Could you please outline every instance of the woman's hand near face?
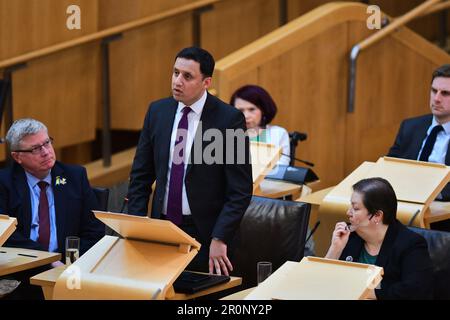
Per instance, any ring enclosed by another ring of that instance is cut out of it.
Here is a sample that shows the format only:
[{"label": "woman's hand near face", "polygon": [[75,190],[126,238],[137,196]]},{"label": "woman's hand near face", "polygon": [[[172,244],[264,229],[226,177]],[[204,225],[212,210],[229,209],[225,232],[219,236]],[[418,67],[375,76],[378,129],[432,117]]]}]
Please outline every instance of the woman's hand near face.
[{"label": "woman's hand near face", "polygon": [[331,245],[325,257],[326,258],[334,259],[338,259],[340,256],[348,241],[350,235],[350,231],[348,230],[347,225],[345,222],[338,222],[336,225],[332,235]]}]

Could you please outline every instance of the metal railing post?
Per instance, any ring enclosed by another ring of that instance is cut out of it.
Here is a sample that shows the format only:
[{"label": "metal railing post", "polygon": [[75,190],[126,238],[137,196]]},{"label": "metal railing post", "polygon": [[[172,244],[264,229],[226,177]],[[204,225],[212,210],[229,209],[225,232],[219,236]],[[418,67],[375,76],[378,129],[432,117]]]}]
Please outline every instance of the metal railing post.
[{"label": "metal railing post", "polygon": [[209,11],[213,9],[213,5],[206,5],[208,6],[201,7],[196,9],[192,11],[193,17],[192,34],[193,44],[194,46],[201,47],[201,15],[205,12]]},{"label": "metal railing post", "polygon": [[[22,63],[15,65],[11,66],[4,69],[3,85],[0,94],[0,126],[3,122],[3,119],[5,119],[5,134],[11,126],[13,122],[13,92],[12,73],[22,68],[26,67],[26,63]],[[5,144],[5,160],[7,165],[11,164],[12,159],[11,159],[7,144]]]},{"label": "metal railing post", "polygon": [[109,46],[110,42],[117,40],[122,38],[122,34],[116,34],[111,36],[104,38],[101,43],[102,69],[102,152],[103,166],[107,167],[111,166],[112,150],[111,125],[111,118],[110,95],[110,76],[109,53]]}]

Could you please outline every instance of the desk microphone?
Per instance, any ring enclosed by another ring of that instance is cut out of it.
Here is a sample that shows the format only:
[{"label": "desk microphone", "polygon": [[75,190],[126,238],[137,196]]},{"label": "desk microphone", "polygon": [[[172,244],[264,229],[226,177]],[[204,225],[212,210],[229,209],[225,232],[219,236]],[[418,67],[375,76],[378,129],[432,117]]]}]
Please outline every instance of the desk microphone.
[{"label": "desk microphone", "polygon": [[320,225],[320,221],[317,221],[313,228],[310,232],[309,236],[306,238],[305,245],[308,242],[311,237],[315,232],[319,226]]}]

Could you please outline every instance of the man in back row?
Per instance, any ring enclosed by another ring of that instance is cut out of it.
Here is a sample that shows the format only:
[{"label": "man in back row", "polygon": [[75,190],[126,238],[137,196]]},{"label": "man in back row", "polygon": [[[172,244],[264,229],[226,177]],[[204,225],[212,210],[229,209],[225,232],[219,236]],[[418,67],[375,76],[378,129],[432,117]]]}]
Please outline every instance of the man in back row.
[{"label": "man in back row", "polygon": [[[83,167],[63,164],[56,160],[51,138],[45,125],[35,119],[21,119],[15,121],[7,133],[6,138],[14,162],[11,167],[0,170],[0,214],[5,214],[17,219],[16,229],[4,245],[8,247],[14,247],[54,252],[58,252],[65,256],[65,240],[67,236],[80,236],[80,256],[104,236],[105,227],[94,215],[91,210],[98,208],[97,199],[88,182],[86,171]],[[19,287],[6,298],[11,299],[43,299],[41,288],[29,285],[29,278],[34,275],[45,270],[48,266],[39,268],[25,271],[9,276],[22,282]],[[53,268],[62,265],[62,261],[52,263]]]},{"label": "man in back row", "polygon": [[[445,164],[449,167],[450,163],[449,141],[450,139],[450,64],[440,66],[432,74],[430,97],[430,103],[431,114],[421,116],[404,120],[401,125],[394,144],[389,151],[388,156],[416,160]],[[436,200],[450,201],[450,184],[448,183]],[[447,229],[450,224],[446,220],[443,228]]]},{"label": "man in back row", "polygon": [[56,159],[51,137],[49,137],[47,127],[42,123],[33,119],[21,119],[14,122],[6,136],[14,163],[11,167],[0,170],[0,214],[5,214],[17,218],[18,223],[15,231],[6,242],[5,246],[64,253],[65,245],[65,237],[70,236],[80,236],[80,254],[84,253],[104,235],[104,226],[90,211],[98,207],[97,200],[94,193],[89,184],[85,168],[80,166],[63,164]]}]

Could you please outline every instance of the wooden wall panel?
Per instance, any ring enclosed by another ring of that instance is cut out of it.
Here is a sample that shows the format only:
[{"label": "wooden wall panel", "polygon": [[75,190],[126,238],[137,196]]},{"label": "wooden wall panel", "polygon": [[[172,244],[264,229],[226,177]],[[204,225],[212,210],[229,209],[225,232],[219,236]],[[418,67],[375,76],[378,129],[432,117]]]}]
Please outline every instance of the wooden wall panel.
[{"label": "wooden wall panel", "polygon": [[341,154],[344,149],[345,119],[345,83],[339,80],[346,73],[345,55],[347,51],[347,28],[345,24],[332,28],[286,53],[235,79],[230,79],[230,89],[225,96],[219,96],[227,102],[233,91],[245,84],[254,83],[266,88],[274,99],[278,107],[278,114],[272,123],[284,127],[289,131],[299,131],[308,133],[308,139],[297,146],[296,157],[315,162],[314,170],[321,179],[322,185],[331,185],[340,182],[344,173],[344,159]]},{"label": "wooden wall panel", "polygon": [[[0,60],[12,57],[34,50],[55,44],[63,41],[72,39],[97,31],[98,9],[98,4],[96,0],[0,0]],[[81,6],[81,30],[68,30],[66,27],[66,21],[68,16],[66,12],[67,7],[72,4]]]},{"label": "wooden wall panel", "polygon": [[[325,185],[332,184],[339,182],[343,173],[344,164],[340,152],[344,147],[344,121],[345,113],[342,107],[345,103],[343,83],[335,80],[340,78],[345,70],[344,66],[341,62],[346,50],[345,46],[346,30],[345,26],[339,26],[330,29],[319,36],[304,43],[278,59],[271,72],[262,70],[261,79],[261,84],[266,87],[279,86],[271,91],[279,106],[279,112],[273,122],[284,127],[289,131],[299,131],[308,133],[308,139],[298,145],[296,155],[299,158],[311,161],[315,164],[314,170],[319,176]],[[280,72],[273,72],[279,67]],[[333,107],[329,107],[332,100]],[[333,170],[329,170],[331,166]]]},{"label": "wooden wall panel", "polygon": [[201,42],[203,47],[209,50],[217,60],[249,43],[274,30],[279,26],[279,0],[226,0],[214,5],[214,10],[206,12],[202,16],[202,37]]},{"label": "wooden wall panel", "polygon": [[155,14],[194,2],[195,0],[134,0],[99,0],[99,28],[100,30],[124,23],[150,15]]},{"label": "wooden wall panel", "polygon": [[[429,113],[429,98],[431,74],[438,64],[429,60],[426,55],[422,55],[410,50],[402,43],[392,38],[388,37],[361,54],[358,64],[357,90],[355,108],[355,114],[349,115],[347,125],[348,129],[346,145],[351,145],[346,154],[346,173],[350,172],[358,166],[363,160],[374,161],[386,154],[393,143],[401,121],[406,118]],[[364,30],[357,22],[353,22],[352,30]],[[351,134],[350,130],[360,133],[358,134]]]},{"label": "wooden wall panel", "polygon": [[67,146],[95,139],[96,107],[99,102],[99,88],[96,75],[96,68],[98,64],[98,45],[93,43],[52,55],[29,63],[28,68],[17,71],[13,76],[14,119],[29,117],[35,118],[45,123],[55,139],[55,147]]},{"label": "wooden wall panel", "polygon": [[110,60],[111,64],[111,92],[112,128],[117,129],[141,130],[149,102],[171,95],[171,79],[174,57],[179,50],[192,44],[192,22],[190,14],[184,14],[141,29],[125,33],[123,39],[115,42],[111,46]]},{"label": "wooden wall panel", "polygon": [[[25,117],[34,117],[44,122],[49,128],[57,147],[67,146],[94,139],[95,133],[96,111],[99,101],[98,70],[99,63],[98,44],[89,44],[57,53],[29,62],[27,67],[13,74],[13,97],[14,119]],[[13,57],[18,55],[82,36],[97,31],[98,15],[98,0],[0,0],[0,60]],[[79,5],[81,10],[81,30],[69,30],[66,26],[66,21],[69,16],[66,12],[67,7],[72,4]]]}]

